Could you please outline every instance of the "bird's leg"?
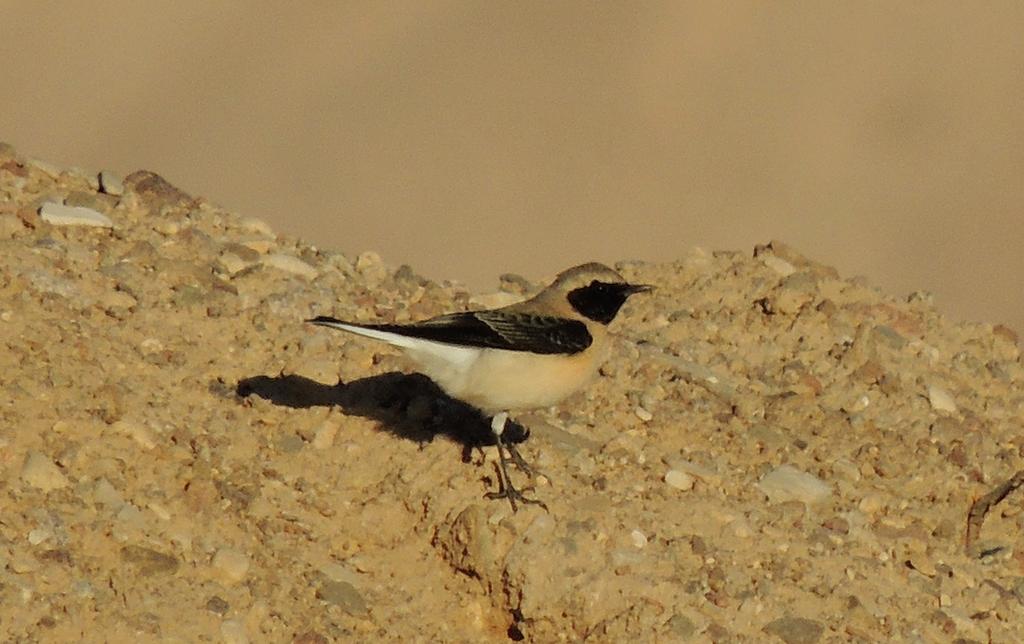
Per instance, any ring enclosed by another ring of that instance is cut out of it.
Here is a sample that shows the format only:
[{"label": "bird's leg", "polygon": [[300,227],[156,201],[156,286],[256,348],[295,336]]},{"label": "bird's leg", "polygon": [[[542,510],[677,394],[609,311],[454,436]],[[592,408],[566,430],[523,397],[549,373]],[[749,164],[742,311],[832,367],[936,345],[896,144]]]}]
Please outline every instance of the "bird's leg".
[{"label": "bird's leg", "polygon": [[508,416],[507,412],[502,412],[495,415],[492,419],[491,427],[494,434],[499,455],[499,492],[486,493],[488,499],[507,498],[514,512],[518,511],[516,501],[526,504],[536,504],[547,510],[547,506],[541,500],[525,497],[518,489],[513,486],[509,475],[507,466],[509,459],[506,455],[506,449],[512,461],[525,472],[529,474],[531,470],[511,443],[506,445],[502,438],[503,433]]},{"label": "bird's leg", "polygon": [[534,477],[537,473],[532,466],[523,459],[514,443],[510,442],[504,443],[504,447],[508,452],[510,459],[516,466],[520,470],[530,477]]},{"label": "bird's leg", "polygon": [[[533,479],[538,475],[543,475],[550,482],[551,478],[526,461],[520,454],[514,441],[510,440],[502,441],[512,461],[516,467]],[[520,439],[520,442],[529,436],[529,431],[520,426],[519,430],[524,430],[524,438]],[[506,424],[506,430],[509,425]],[[504,431],[501,436],[504,437]]]}]

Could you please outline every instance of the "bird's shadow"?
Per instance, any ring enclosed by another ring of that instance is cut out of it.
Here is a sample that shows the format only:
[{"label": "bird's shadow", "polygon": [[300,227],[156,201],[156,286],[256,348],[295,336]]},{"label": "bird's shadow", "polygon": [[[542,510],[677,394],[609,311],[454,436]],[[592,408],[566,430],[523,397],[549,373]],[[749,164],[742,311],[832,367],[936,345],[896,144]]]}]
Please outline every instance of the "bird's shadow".
[{"label": "bird's shadow", "polygon": [[[262,375],[245,378],[238,382],[234,393],[241,397],[258,396],[274,404],[298,409],[316,407],[338,407],[346,414],[376,420],[382,429],[396,436],[423,443],[441,434],[463,445],[463,458],[468,461],[472,448],[496,443],[488,418],[476,408],[450,397],[425,375],[390,372],[384,374],[328,385],[297,375],[266,376]],[[523,426],[510,420],[502,434],[504,440],[514,443],[523,442],[530,434]]]}]

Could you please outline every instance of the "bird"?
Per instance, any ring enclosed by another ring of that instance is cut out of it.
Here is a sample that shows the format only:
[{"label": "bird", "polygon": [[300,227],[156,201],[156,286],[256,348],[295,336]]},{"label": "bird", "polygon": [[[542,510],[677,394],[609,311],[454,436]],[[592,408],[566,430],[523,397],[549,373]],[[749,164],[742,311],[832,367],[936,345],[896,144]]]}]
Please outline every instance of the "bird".
[{"label": "bird", "polygon": [[530,476],[533,469],[522,459],[513,443],[502,439],[511,412],[552,407],[589,383],[609,354],[608,327],[630,296],[652,290],[653,285],[628,283],[616,270],[593,261],[570,268],[557,275],[553,282],[530,299],[499,308],[450,313],[407,324],[349,322],[321,315],[306,322],[347,332],[387,343],[401,349],[417,368],[451,397],[475,407],[488,417],[499,455],[499,491],[486,494],[488,498],[507,498],[515,512],[517,501],[546,507],[542,501],[526,496],[513,485],[508,473],[509,460]]}]

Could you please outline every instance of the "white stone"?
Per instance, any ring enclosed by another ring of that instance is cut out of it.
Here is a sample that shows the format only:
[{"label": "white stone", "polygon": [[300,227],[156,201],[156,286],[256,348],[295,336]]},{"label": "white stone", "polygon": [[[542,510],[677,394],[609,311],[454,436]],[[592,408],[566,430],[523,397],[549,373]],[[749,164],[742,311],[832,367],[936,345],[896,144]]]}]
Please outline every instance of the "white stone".
[{"label": "white stone", "polygon": [[103,214],[89,208],[77,206],[71,206],[50,202],[45,202],[40,209],[41,218],[52,225],[59,226],[72,226],[76,225],[85,226],[113,228],[113,221]]},{"label": "white stone", "polygon": [[639,548],[644,548],[648,544],[648,540],[646,536],[641,531],[637,530],[633,530],[630,534],[630,540],[634,547]]},{"label": "white stone", "polygon": [[787,261],[773,255],[764,255],[762,260],[765,265],[773,270],[783,277],[789,276],[796,271],[795,267]]},{"label": "white stone", "polygon": [[171,518],[171,514],[168,509],[163,506],[163,505],[156,502],[149,502],[147,508],[160,519],[164,521],[169,521]]},{"label": "white stone", "polygon": [[694,486],[695,482],[695,478],[689,473],[674,469],[670,469],[664,476],[664,481],[670,486],[678,490],[687,491],[691,490]]},{"label": "white stone", "polygon": [[373,251],[365,251],[356,258],[354,266],[357,271],[368,281],[372,283],[381,281],[387,277],[387,269],[382,260],[379,254]]},{"label": "white stone", "polygon": [[794,500],[803,502],[809,505],[824,501],[832,495],[832,487],[815,476],[801,471],[789,465],[782,465],[764,476],[758,484],[759,488],[767,495],[772,502],[782,502]]},{"label": "white stone", "polygon": [[153,338],[147,338],[139,343],[139,349],[144,355],[148,355],[158,353],[164,350],[164,345],[159,339]]},{"label": "white stone", "polygon": [[21,472],[21,479],[31,486],[35,487],[47,492],[69,486],[69,481],[62,471],[47,456],[34,451],[29,453]]},{"label": "white stone", "polygon": [[754,531],[750,524],[745,520],[741,518],[742,519],[737,519],[729,523],[727,527],[734,536],[742,539],[746,539],[750,538],[754,535]]},{"label": "white stone", "polygon": [[230,619],[222,622],[220,629],[225,644],[249,644],[249,640],[245,626],[242,621],[235,619]]},{"label": "white stone", "polygon": [[124,188],[123,179],[117,174],[107,170],[100,172],[99,176],[100,186],[104,193],[114,196],[121,196],[124,192]]},{"label": "white stone", "polygon": [[273,253],[262,258],[262,263],[267,266],[286,272],[301,276],[307,279],[313,279],[317,276],[318,272],[316,268],[296,257],[282,253]]},{"label": "white stone", "polygon": [[247,232],[268,237],[274,237],[275,233],[269,224],[262,220],[254,217],[243,217],[239,222],[239,227],[243,230]]},{"label": "white stone", "polygon": [[643,422],[648,422],[653,419],[653,415],[650,411],[645,408],[641,406],[637,406],[634,410],[635,415]]},{"label": "white stone", "polygon": [[119,420],[112,425],[112,429],[130,437],[142,448],[148,450],[156,446],[157,442],[155,434],[146,426],[127,420]]},{"label": "white stone", "polygon": [[98,503],[109,507],[114,510],[119,510],[125,503],[124,499],[120,492],[105,478],[100,478],[95,484],[93,490],[93,498]]},{"label": "white stone", "polygon": [[253,264],[244,260],[234,253],[230,252],[224,252],[218,257],[218,262],[229,275],[235,275]]},{"label": "white stone", "polygon": [[321,450],[330,448],[332,446],[338,430],[337,424],[331,421],[326,421],[316,429],[312,443],[313,447]]},{"label": "white stone", "polygon": [[880,513],[885,510],[888,505],[888,501],[885,495],[878,493],[869,493],[862,498],[858,504],[858,509],[865,514],[870,515],[875,515]]},{"label": "white stone", "polygon": [[212,565],[217,575],[221,580],[231,584],[239,582],[245,578],[250,566],[250,558],[245,554],[229,548],[221,548],[215,554],[212,561]]},{"label": "white stone", "polygon": [[356,271],[365,272],[383,264],[382,259],[378,253],[374,251],[365,251],[357,257],[355,264]]},{"label": "white stone", "polygon": [[125,503],[118,512],[115,518],[121,525],[121,529],[132,530],[143,530],[146,526],[146,519],[141,510],[137,507],[130,503]]},{"label": "white stone", "polygon": [[246,239],[239,242],[244,246],[255,251],[261,255],[267,254],[275,245],[271,240],[263,239]]},{"label": "white stone", "polygon": [[671,470],[677,470],[687,474],[696,479],[713,486],[717,486],[721,484],[721,476],[716,472],[706,467],[685,460],[677,459],[672,459],[667,462]]},{"label": "white stone", "polygon": [[40,159],[30,158],[28,161],[29,165],[34,168],[43,172],[54,179],[59,178],[63,171],[60,167],[46,161]]},{"label": "white stone", "polygon": [[156,222],[153,227],[157,232],[165,236],[170,237],[178,234],[181,230],[181,225],[179,222],[169,219],[163,219]]},{"label": "white stone", "polygon": [[930,385],[928,391],[929,402],[934,410],[943,412],[952,413],[957,413],[957,405],[952,395],[944,389],[936,385]]}]

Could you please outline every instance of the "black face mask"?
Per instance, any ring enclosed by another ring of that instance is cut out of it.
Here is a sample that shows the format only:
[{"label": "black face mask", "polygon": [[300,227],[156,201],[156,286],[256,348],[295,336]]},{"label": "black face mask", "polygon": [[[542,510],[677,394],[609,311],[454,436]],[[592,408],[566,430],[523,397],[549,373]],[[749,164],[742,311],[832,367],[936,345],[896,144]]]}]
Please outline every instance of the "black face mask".
[{"label": "black face mask", "polygon": [[572,307],[583,316],[602,324],[607,324],[612,321],[628,297],[633,294],[650,290],[650,286],[621,283],[608,283],[594,280],[589,285],[575,289],[568,294],[567,298]]}]

